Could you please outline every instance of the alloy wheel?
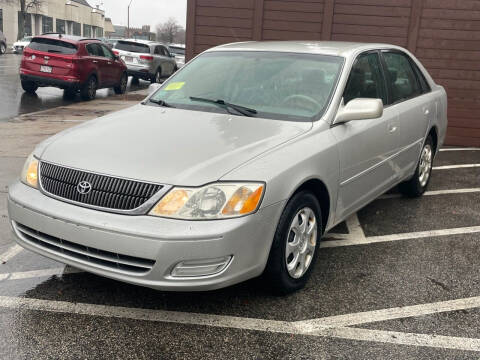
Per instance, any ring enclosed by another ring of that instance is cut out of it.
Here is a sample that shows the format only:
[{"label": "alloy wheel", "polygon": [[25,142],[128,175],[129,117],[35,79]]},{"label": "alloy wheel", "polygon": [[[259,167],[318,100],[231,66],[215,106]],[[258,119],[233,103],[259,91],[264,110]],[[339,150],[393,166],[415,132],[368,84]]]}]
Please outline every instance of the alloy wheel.
[{"label": "alloy wheel", "polygon": [[422,152],[419,165],[419,182],[422,187],[426,186],[430,176],[432,165],[433,152],[431,146],[428,144],[426,144],[422,151]]},{"label": "alloy wheel", "polygon": [[285,259],[288,272],[291,277],[297,279],[302,277],[307,271],[311,265],[316,246],[317,238],[317,223],[314,211],[308,207],[305,207],[296,214],[291,223],[287,236]]}]

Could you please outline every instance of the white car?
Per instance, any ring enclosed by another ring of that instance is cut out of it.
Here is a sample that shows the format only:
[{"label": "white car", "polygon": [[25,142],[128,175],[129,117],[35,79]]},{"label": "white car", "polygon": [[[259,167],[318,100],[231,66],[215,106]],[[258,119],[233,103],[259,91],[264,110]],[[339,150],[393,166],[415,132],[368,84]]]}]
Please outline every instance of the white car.
[{"label": "white car", "polygon": [[13,44],[12,49],[14,53],[19,54],[23,53],[24,48],[28,46],[30,43],[33,37],[31,36],[27,36],[19,40]]},{"label": "white car", "polygon": [[174,55],[177,66],[180,70],[185,64],[185,45],[181,44],[170,44],[169,46],[169,50],[172,55]]}]

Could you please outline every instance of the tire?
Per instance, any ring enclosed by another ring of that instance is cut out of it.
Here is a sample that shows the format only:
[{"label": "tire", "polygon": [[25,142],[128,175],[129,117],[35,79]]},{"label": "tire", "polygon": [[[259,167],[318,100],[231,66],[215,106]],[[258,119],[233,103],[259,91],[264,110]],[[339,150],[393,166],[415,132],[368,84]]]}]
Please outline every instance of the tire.
[{"label": "tire", "polygon": [[2,43],[0,43],[0,55],[2,55],[6,53],[6,44]]},{"label": "tire", "polygon": [[131,84],[134,85],[139,85],[139,78],[134,76],[132,78]]},{"label": "tire", "polygon": [[430,181],[433,162],[435,149],[433,143],[431,136],[428,136],[424,144],[416,170],[414,176],[410,179],[400,184],[399,187],[400,192],[405,196],[413,198],[422,196],[426,190]]},{"label": "tire", "polygon": [[[268,261],[263,276],[266,283],[276,294],[285,295],[299,290],[303,288],[307,282],[315,265],[319,251],[319,247],[322,231],[321,209],[317,198],[311,193],[307,191],[303,191],[296,194],[289,200],[280,218],[275,234],[270,252]],[[301,234],[295,235],[294,230],[295,228]],[[303,238],[298,236],[303,233]],[[304,227],[306,230],[302,231]]]},{"label": "tire", "polygon": [[64,91],[63,95],[64,99],[71,100],[75,98],[77,93],[78,92],[74,89],[64,89]]},{"label": "tire", "polygon": [[124,94],[126,91],[127,87],[128,77],[126,73],[123,73],[123,74],[118,85],[114,87],[114,92],[117,94]]},{"label": "tire", "polygon": [[95,99],[98,85],[96,77],[92,75],[93,76],[90,76],[86,82],[82,87],[80,92],[83,100],[88,101]]},{"label": "tire", "polygon": [[24,91],[30,94],[35,94],[36,90],[38,89],[38,85],[35,82],[31,81],[22,80],[21,83],[21,85]]},{"label": "tire", "polygon": [[153,84],[154,83],[161,83],[162,75],[161,77],[162,71],[161,73],[161,68],[157,69],[157,70],[155,74],[151,79],[151,83]]}]

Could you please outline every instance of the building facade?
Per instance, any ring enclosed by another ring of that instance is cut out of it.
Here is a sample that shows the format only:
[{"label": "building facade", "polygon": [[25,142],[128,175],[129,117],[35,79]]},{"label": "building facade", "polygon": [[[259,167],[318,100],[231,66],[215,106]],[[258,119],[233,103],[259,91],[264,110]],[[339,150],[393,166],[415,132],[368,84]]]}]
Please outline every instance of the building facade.
[{"label": "building facade", "polygon": [[480,0],[292,0],[188,0],[187,29],[187,57],[191,58],[209,47],[231,42],[255,40],[333,40],[390,43],[405,47],[415,54],[426,67],[437,83],[445,87],[449,98],[447,144],[458,145],[480,146]]},{"label": "building facade", "polygon": [[[105,26],[105,12],[97,7],[91,7],[86,0],[41,0],[39,7],[29,7],[24,26],[25,35],[39,35],[43,33],[52,32],[89,37],[103,37]],[[4,33],[9,44],[13,43],[17,40],[19,32],[19,20],[21,17],[19,0],[0,0],[0,28]],[[26,0],[27,5],[30,2]]]},{"label": "building facade", "polygon": [[145,40],[156,41],[156,34],[150,31],[150,25],[144,25],[140,28],[136,28],[132,27],[128,30],[127,26],[115,25],[114,26],[115,31],[113,33],[109,33],[108,36],[110,38],[119,38],[123,39],[128,38],[132,38],[141,40]]}]

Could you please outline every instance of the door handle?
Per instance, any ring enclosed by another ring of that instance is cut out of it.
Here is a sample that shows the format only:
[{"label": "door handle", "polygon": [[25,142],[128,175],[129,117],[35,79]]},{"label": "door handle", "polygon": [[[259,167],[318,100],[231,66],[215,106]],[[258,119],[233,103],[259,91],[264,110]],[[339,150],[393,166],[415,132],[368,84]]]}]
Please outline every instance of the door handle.
[{"label": "door handle", "polygon": [[108,62],[109,65],[113,64],[111,63],[113,62]]},{"label": "door handle", "polygon": [[96,60],[91,61],[94,63],[98,63],[98,61]]},{"label": "door handle", "polygon": [[428,109],[424,110],[424,114],[427,115],[431,114],[430,113],[430,111],[431,110]]},{"label": "door handle", "polygon": [[389,128],[389,133],[393,133],[397,130],[397,126],[393,126]]}]

